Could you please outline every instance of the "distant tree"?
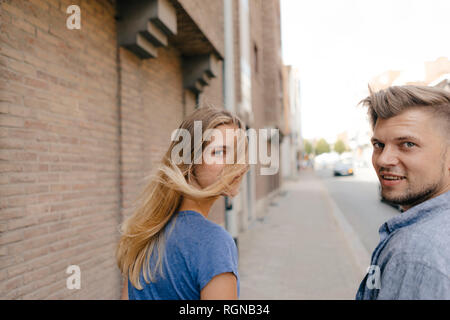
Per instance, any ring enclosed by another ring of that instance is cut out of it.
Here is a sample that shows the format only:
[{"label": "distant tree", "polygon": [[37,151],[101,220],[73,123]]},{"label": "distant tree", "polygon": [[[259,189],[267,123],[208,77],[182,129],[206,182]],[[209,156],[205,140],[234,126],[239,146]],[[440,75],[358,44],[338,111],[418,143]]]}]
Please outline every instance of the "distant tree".
[{"label": "distant tree", "polygon": [[317,143],[315,147],[315,154],[318,155],[319,155],[323,153],[327,153],[331,151],[331,149],[329,144],[326,140],[322,138]]},{"label": "distant tree", "polygon": [[306,154],[310,154],[314,153],[314,149],[312,143],[308,140],[304,140],[304,150]]},{"label": "distant tree", "polygon": [[337,140],[335,144],[334,145],[334,149],[337,153],[341,154],[346,151],[347,151],[347,148],[345,144],[342,140]]}]

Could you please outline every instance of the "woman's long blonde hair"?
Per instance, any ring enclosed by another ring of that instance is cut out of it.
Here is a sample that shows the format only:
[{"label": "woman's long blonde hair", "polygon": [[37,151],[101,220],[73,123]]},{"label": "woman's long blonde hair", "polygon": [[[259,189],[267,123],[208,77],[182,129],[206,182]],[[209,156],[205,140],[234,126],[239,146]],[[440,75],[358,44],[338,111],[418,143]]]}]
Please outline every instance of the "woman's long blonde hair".
[{"label": "woman's long blonde hair", "polygon": [[[201,151],[206,145],[209,137],[203,136],[201,147],[194,143],[194,121],[201,121],[202,127],[202,135],[206,134],[206,130],[215,128],[223,124],[233,124],[243,131],[245,127],[241,120],[227,111],[205,106],[196,110],[183,121],[179,128],[187,130],[191,136],[190,146],[191,162],[187,163],[176,164],[171,158],[173,147],[179,143],[176,139],[172,141],[160,164],[147,185],[137,199],[137,204],[134,213],[123,222],[120,227],[121,235],[116,252],[117,263],[122,275],[126,276],[137,290],[143,288],[140,282],[140,272],[144,270],[143,276],[146,283],[153,281],[157,270],[162,274],[162,256],[164,248],[164,228],[177,210],[184,196],[193,199],[215,199],[219,197],[230,187],[234,178],[248,170],[248,165],[237,165],[243,163],[241,158],[232,165],[227,165],[217,182],[203,189],[199,189],[190,184],[193,174],[194,159],[202,156]],[[236,156],[240,157],[245,156],[247,151],[247,139],[238,139]],[[150,258],[153,251],[157,251],[157,259],[154,270],[150,270]]]}]

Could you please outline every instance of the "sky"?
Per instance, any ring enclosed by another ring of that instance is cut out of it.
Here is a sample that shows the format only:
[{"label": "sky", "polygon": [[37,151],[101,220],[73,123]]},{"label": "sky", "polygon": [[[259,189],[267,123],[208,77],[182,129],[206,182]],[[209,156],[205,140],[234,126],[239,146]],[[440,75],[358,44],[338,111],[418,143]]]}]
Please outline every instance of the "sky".
[{"label": "sky", "polygon": [[322,137],[332,141],[339,132],[362,130],[368,128],[366,112],[362,107],[357,107],[358,102],[368,94],[368,82],[374,77],[388,70],[403,70],[412,74],[427,61],[432,61],[442,56],[450,58],[450,0],[445,0],[281,0],[281,22],[283,63],[299,68],[301,87],[301,124],[303,137],[309,139]]}]

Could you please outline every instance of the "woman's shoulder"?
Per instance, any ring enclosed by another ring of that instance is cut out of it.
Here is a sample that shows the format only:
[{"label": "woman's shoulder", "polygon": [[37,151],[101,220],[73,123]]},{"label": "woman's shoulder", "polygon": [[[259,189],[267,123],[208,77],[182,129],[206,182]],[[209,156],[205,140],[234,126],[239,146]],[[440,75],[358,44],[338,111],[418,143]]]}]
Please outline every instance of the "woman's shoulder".
[{"label": "woman's shoulder", "polygon": [[180,233],[184,233],[188,234],[191,238],[197,238],[198,240],[221,241],[233,241],[231,235],[220,225],[204,217],[201,213],[194,211],[182,211],[177,213],[176,220],[176,228]]}]

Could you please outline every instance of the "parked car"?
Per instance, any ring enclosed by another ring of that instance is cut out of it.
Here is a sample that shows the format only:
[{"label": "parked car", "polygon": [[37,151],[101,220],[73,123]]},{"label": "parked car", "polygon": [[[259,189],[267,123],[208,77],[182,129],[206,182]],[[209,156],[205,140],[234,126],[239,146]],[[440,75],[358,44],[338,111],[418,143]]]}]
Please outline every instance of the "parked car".
[{"label": "parked car", "polygon": [[353,175],[354,173],[354,165],[352,161],[339,161],[334,165],[333,170],[334,176],[344,176]]}]

